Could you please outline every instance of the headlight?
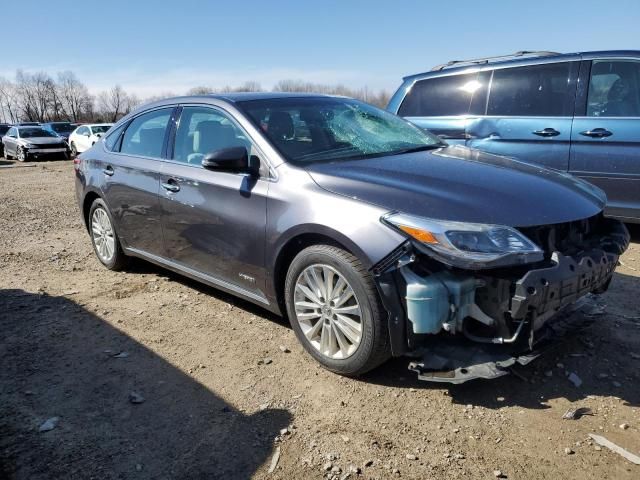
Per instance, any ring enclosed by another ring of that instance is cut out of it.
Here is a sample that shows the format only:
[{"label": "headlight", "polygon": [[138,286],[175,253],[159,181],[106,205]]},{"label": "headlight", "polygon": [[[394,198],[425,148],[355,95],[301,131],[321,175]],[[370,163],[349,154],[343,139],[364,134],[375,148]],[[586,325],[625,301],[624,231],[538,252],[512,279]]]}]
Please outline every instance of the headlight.
[{"label": "headlight", "polygon": [[397,213],[382,216],[382,221],[418,241],[418,245],[426,247],[428,254],[449,265],[469,269],[489,268],[535,262],[544,259],[543,251],[535,244],[516,229],[506,226],[436,220]]},{"label": "headlight", "polygon": [[25,143],[23,146],[23,147],[28,149],[35,148],[36,148],[36,146],[30,143]]}]

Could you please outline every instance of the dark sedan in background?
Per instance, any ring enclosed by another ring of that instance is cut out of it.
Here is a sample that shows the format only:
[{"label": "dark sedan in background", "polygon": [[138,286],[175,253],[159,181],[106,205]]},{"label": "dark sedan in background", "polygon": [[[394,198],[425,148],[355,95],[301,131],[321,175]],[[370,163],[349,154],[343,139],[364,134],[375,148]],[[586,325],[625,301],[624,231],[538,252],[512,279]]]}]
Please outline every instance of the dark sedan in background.
[{"label": "dark sedan in background", "polygon": [[[139,257],[254,302],[274,312],[287,315],[297,337],[308,352],[327,369],[347,375],[360,375],[393,356],[427,351],[426,359],[438,358],[441,363],[414,365],[424,379],[455,382],[506,375],[506,368],[486,369],[488,364],[507,366],[547,337],[548,327],[586,294],[606,291],[620,254],[626,249],[630,236],[621,222],[603,217],[605,197],[600,189],[569,175],[446,143],[395,115],[349,98],[270,93],[183,97],[159,101],[140,108],[117,123],[99,143],[75,159],[77,199],[97,257],[108,269],[123,269],[129,256]],[[465,356],[460,362],[453,344],[464,345]],[[449,344],[444,354],[428,353]]]}]

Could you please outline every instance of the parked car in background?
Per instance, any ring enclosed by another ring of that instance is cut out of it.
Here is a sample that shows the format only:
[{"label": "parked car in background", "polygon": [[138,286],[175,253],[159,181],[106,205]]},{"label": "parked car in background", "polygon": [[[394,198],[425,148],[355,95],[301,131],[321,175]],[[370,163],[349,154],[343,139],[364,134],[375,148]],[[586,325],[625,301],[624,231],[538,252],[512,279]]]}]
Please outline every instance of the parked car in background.
[{"label": "parked car in background", "polygon": [[407,77],[389,102],[388,109],[431,131],[447,141],[569,172],[605,190],[608,198],[605,214],[631,222],[640,222],[640,51],[605,51],[588,53],[560,54],[549,52],[519,52],[510,56],[448,62],[427,72]]},{"label": "parked car in background", "polygon": [[111,128],[112,124],[108,123],[102,124],[85,124],[78,127],[69,135],[69,143],[72,155],[76,155],[89,149]]},{"label": "parked car in background", "polygon": [[69,158],[69,150],[66,141],[57,135],[39,126],[12,126],[2,138],[2,142],[4,147],[4,156],[8,159],[15,158],[19,161],[26,161],[51,156]]},{"label": "parked car in background", "polygon": [[[10,124],[6,123],[0,123],[0,138],[6,134],[11,126]],[[0,157],[4,157],[4,146],[0,141]]]},{"label": "parked car in background", "polygon": [[347,375],[359,375],[385,361],[390,355],[417,354],[430,345],[443,345],[444,355],[426,355],[425,363],[415,366],[424,379],[456,382],[504,375],[506,366],[547,336],[556,314],[588,293],[606,291],[619,257],[630,239],[623,223],[601,216],[606,199],[600,189],[566,174],[446,143],[397,116],[350,98],[317,95],[257,93],[171,98],[143,106],[120,121],[95,146],[75,159],[77,201],[97,258],[109,269],[123,269],[128,256],[140,257],[288,316],[297,337],[309,354],[328,369]]},{"label": "parked car in background", "polygon": [[47,122],[40,125],[45,129],[50,131],[65,139],[68,142],[69,136],[76,127],[72,123],[68,122]]}]

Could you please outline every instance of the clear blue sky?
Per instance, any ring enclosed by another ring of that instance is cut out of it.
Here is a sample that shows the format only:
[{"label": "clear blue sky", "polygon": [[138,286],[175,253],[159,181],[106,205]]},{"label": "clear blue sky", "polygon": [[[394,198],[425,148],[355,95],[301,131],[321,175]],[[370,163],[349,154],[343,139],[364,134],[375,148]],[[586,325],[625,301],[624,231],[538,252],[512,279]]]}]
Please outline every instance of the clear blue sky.
[{"label": "clear blue sky", "polygon": [[429,69],[432,65],[452,59],[501,54],[524,49],[558,50],[563,52],[610,49],[640,49],[640,1],[593,0],[473,1],[335,1],[288,1],[106,0],[102,1],[58,0],[51,2],[22,0],[13,3],[10,14],[1,22],[5,41],[0,64],[0,75],[12,79],[16,70],[57,72],[72,69],[94,92],[118,83],[142,96],[165,92],[182,93],[189,87],[199,85],[220,86],[254,80],[269,88],[279,79],[291,78],[326,83],[342,83],[349,86],[394,89],[404,75]]}]

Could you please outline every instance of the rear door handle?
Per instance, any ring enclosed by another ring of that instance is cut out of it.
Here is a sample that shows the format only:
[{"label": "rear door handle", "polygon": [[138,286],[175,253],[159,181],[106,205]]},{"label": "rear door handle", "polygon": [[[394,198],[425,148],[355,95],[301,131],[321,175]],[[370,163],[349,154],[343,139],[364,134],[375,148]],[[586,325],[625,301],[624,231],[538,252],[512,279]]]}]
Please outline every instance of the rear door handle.
[{"label": "rear door handle", "polygon": [[104,170],[103,168],[103,173],[108,176],[113,176],[115,172],[112,166],[108,165]]},{"label": "rear door handle", "polygon": [[168,179],[167,182],[161,184],[162,187],[166,190],[170,192],[175,193],[180,191],[180,187],[174,179]]},{"label": "rear door handle", "polygon": [[532,133],[539,136],[544,137],[552,137],[560,135],[560,132],[556,130],[553,128],[543,128],[545,129],[533,131]]},{"label": "rear door handle", "polygon": [[581,135],[596,138],[602,138],[611,136],[613,133],[603,128],[594,128],[596,129],[580,132]]}]

